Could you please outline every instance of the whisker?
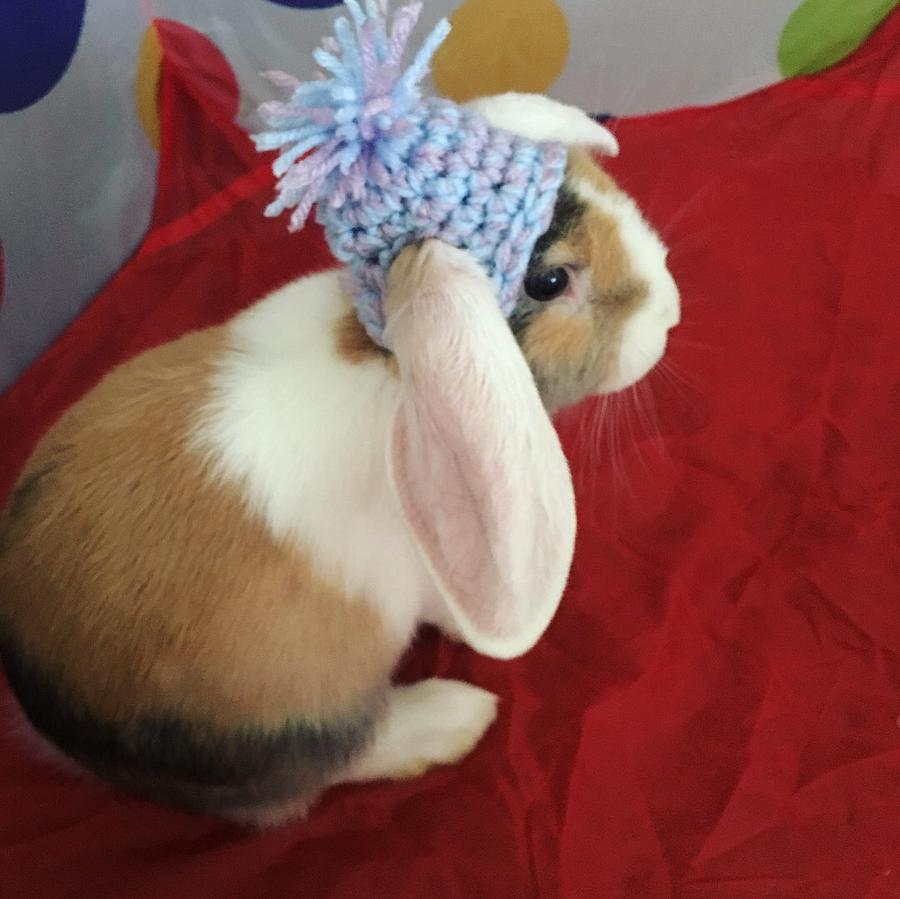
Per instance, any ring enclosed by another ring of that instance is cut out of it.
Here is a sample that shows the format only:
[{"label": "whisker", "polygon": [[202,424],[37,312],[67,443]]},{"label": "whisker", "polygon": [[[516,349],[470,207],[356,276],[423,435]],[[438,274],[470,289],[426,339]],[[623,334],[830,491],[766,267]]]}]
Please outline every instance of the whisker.
[{"label": "whisker", "polygon": [[599,496],[600,484],[600,473],[606,465],[607,452],[604,443],[608,443],[608,437],[607,420],[609,416],[609,408],[608,397],[602,395],[594,406],[594,415],[591,421],[591,456],[594,461],[593,473],[592,498],[593,506],[603,499]]},{"label": "whisker", "polygon": [[687,373],[682,366],[677,363],[669,356],[665,356],[658,362],[658,368],[667,374],[673,379],[692,389],[699,389],[696,380]]},{"label": "whisker", "polygon": [[698,349],[706,351],[711,351],[717,348],[713,344],[707,341],[697,341],[682,337],[680,334],[673,333],[669,340],[670,344],[677,346],[682,346],[693,349]]},{"label": "whisker", "polygon": [[696,397],[700,394],[700,390],[687,378],[675,369],[670,361],[664,359],[656,366],[655,375],[666,384],[667,388],[672,392],[680,403],[691,405]]},{"label": "whisker", "polygon": [[606,413],[605,397],[601,397],[594,404],[589,437],[591,445],[591,457],[595,468],[601,463],[601,456],[598,444],[603,432],[603,425]]},{"label": "whisker", "polygon": [[601,396],[592,401],[590,415],[586,419],[586,456],[587,472],[590,477],[590,484],[589,503],[592,508],[596,506],[598,501],[598,473],[603,463],[600,440],[604,433],[603,425],[606,415],[606,408],[605,397]]},{"label": "whisker", "polygon": [[626,412],[627,427],[632,439],[635,454],[647,479],[652,479],[652,473],[643,452],[642,429],[641,418],[637,406],[637,389],[636,384],[632,384],[627,391]]},{"label": "whisker", "polygon": [[628,499],[634,500],[635,498],[624,461],[625,455],[623,447],[624,440],[623,409],[623,401],[619,392],[613,395],[612,403],[614,411],[610,420],[613,449],[612,459],[615,485],[621,487]]},{"label": "whisker", "polygon": [[656,412],[655,399],[651,386],[646,379],[642,379],[636,386],[635,397],[637,409],[648,435],[660,458],[668,460],[668,455],[662,435],[658,417]]},{"label": "whisker", "polygon": [[666,243],[669,239],[673,231],[685,216],[690,209],[696,204],[698,200],[711,190],[712,184],[709,181],[699,188],[683,203],[681,207],[672,214],[667,223],[658,229],[661,236]]},{"label": "whisker", "polygon": [[606,437],[605,424],[608,410],[607,397],[602,396],[595,402],[594,411],[591,422],[590,438],[591,448],[591,457],[593,464],[593,470],[596,471],[603,463],[603,455],[601,451],[600,441]]}]

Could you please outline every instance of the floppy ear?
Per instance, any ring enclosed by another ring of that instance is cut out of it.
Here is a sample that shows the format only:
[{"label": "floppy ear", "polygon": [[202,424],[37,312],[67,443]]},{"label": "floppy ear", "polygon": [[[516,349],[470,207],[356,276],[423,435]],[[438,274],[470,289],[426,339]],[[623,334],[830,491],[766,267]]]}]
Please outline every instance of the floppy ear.
[{"label": "floppy ear", "polygon": [[497,658],[512,658],[530,649],[549,625],[565,586],[574,548],[575,508],[570,472],[556,433],[543,406],[527,364],[498,306],[488,275],[467,253],[434,240],[404,250],[389,273],[386,303],[388,326],[385,335],[394,352],[400,369],[401,395],[389,448],[390,471],[395,490],[414,539],[465,641],[480,653]]},{"label": "floppy ear", "polygon": [[616,156],[619,151],[618,140],[609,130],[576,107],[559,102],[538,94],[508,93],[476,99],[466,105],[487,120],[493,126],[537,142],[557,141],[570,146],[583,146],[611,156]]}]

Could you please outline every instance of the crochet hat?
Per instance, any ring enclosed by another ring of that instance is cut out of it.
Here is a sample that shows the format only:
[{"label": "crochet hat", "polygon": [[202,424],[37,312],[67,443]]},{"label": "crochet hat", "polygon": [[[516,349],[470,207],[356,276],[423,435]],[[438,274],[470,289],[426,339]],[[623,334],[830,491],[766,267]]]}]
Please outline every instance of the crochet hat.
[{"label": "crochet hat", "polygon": [[272,217],[293,206],[291,231],[303,226],[314,204],[333,254],[351,270],[357,313],[372,339],[383,345],[385,322],[382,299],[387,270],[406,244],[434,237],[474,254],[493,280],[503,314],[512,313],[534,245],[549,225],[557,192],[563,179],[567,155],[563,144],[535,142],[491,126],[478,113],[441,98],[423,97],[420,87],[434,53],[451,30],[446,18],[437,25],[405,71],[400,68],[408,40],[423,4],[414,2],[389,15],[387,0],[344,0],[353,24],[343,17],[335,20],[335,37],[327,37],[313,56],[323,71],[317,80],[303,83],[281,72],[265,73],[271,82],[292,92],[288,101],[264,103],[259,115],[272,130],[253,136],[258,150],[282,150],[272,167],[279,179],[277,199],[265,210]]}]

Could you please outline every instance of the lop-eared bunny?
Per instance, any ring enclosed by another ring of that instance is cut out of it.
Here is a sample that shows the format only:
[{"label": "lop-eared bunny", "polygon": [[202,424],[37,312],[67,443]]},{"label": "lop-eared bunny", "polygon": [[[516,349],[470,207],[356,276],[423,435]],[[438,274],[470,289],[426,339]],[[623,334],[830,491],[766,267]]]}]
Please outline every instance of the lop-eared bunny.
[{"label": "lop-eared bunny", "polygon": [[569,139],[569,166],[550,229],[535,248],[520,301],[510,322],[501,317],[488,277],[467,253],[432,240],[403,251],[390,271],[386,301],[391,354],[372,343],[355,317],[337,271],[304,278],[269,295],[225,326],[194,333],[141,355],[113,371],[62,417],[37,446],[0,521],[0,646],[9,681],[33,727],[82,767],[135,794],[257,826],[274,825],[302,812],[331,783],[411,776],[465,756],[495,717],[495,697],[471,685],[442,679],[391,687],[391,673],[421,622],[434,622],[479,652],[501,659],[523,654],[538,640],[557,608],[570,564],[576,524],[571,479],[547,411],[632,384],[655,364],[678,317],[678,294],[665,266],[665,251],[634,205],[596,165],[588,149],[615,150],[612,135],[579,111],[536,97],[505,95],[475,104],[492,123],[537,139]]}]

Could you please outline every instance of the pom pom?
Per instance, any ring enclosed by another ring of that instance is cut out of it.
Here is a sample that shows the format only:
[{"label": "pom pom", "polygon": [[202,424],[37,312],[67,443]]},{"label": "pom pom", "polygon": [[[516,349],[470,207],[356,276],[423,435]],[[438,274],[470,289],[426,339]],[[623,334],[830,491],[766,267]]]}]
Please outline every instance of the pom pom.
[{"label": "pom pom", "polygon": [[290,230],[303,227],[314,204],[328,193],[336,205],[361,195],[368,180],[378,176],[379,165],[392,154],[392,144],[404,133],[404,118],[422,103],[420,84],[438,47],[451,31],[446,18],[435,27],[405,71],[401,68],[408,41],[421,13],[422,2],[409,3],[390,15],[387,0],[366,0],[364,8],[358,0],[344,0],[353,22],[344,17],[336,19],[333,37],[327,37],[313,55],[322,72],[316,80],[301,82],[286,73],[272,72],[263,74],[276,86],[291,91],[289,100],[264,103],[258,112],[269,129],[253,136],[258,151],[281,150],[272,167],[278,178],[276,199],[266,208],[266,216],[276,216],[291,208]]}]

